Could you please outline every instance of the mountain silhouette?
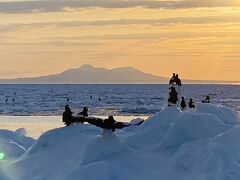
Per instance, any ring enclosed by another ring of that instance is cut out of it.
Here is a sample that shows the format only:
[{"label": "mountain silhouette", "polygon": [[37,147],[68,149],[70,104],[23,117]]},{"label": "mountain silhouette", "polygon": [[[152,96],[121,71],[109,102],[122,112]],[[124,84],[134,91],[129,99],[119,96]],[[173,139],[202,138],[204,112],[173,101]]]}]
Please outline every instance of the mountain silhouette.
[{"label": "mountain silhouette", "polygon": [[156,76],[151,74],[145,73],[132,67],[122,67],[109,70],[105,68],[97,68],[87,64],[86,64],[78,68],[74,69],[70,69],[58,74],[51,75],[38,77],[28,78],[24,78],[10,79],[0,80],[1,83],[19,83],[48,84],[52,83],[61,84],[100,84],[117,83],[121,84],[128,83],[164,83],[168,82],[169,78]]}]

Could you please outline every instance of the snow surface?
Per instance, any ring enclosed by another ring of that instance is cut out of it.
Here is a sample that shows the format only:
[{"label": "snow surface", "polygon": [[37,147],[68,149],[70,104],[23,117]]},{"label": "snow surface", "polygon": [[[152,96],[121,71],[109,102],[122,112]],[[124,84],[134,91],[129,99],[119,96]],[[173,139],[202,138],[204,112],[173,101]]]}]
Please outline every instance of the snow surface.
[{"label": "snow surface", "polygon": [[[19,156],[19,151],[16,151],[16,158],[3,161],[1,165],[0,180],[100,180],[176,180],[240,180],[240,118],[236,112],[228,108],[222,106],[209,104],[203,104],[198,106],[195,110],[187,110],[183,112],[175,107],[168,107],[160,112],[152,116],[140,126],[129,127],[121,130],[117,130],[114,134],[106,130],[102,130],[91,125],[73,125],[69,127],[54,129],[45,133],[23,154]],[[21,133],[22,131],[12,132],[14,136],[27,138]],[[5,139],[11,136],[6,135]],[[21,143],[15,139],[15,142]],[[16,149],[16,147],[10,147]]]}]

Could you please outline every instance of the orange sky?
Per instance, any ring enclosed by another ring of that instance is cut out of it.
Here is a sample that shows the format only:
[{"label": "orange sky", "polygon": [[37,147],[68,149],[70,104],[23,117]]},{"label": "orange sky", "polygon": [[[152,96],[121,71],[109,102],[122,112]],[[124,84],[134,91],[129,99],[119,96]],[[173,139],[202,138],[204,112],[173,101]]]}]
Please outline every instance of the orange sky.
[{"label": "orange sky", "polygon": [[[160,5],[150,1],[142,0],[140,6],[127,4],[122,7],[117,4],[109,4],[109,0],[104,0],[92,7],[81,3],[72,5],[64,4],[60,7],[57,1],[50,0],[52,4],[45,9],[45,4],[40,4],[38,8],[28,5],[16,10],[13,5],[2,5],[0,0],[0,64],[0,78],[10,78],[46,75],[63,71],[69,68],[75,68],[85,64],[89,64],[100,67],[112,68],[123,66],[132,66],[149,73],[161,76],[169,76],[174,72],[178,72],[184,79],[200,79],[231,80],[240,81],[240,12],[239,1],[233,0],[227,1],[206,0],[204,5],[200,0],[191,1],[178,1],[182,4],[173,4],[169,7],[161,1]],[[143,5],[150,2],[153,4]]]}]

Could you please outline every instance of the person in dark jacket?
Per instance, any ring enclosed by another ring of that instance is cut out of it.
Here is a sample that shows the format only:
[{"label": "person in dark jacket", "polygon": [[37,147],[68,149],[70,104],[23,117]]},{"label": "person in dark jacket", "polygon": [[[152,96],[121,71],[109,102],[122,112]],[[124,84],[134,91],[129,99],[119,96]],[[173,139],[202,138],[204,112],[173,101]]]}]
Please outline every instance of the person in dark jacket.
[{"label": "person in dark jacket", "polygon": [[193,101],[191,97],[189,103],[189,108],[195,108],[194,102]]},{"label": "person in dark jacket", "polygon": [[65,106],[65,111],[63,113],[62,120],[65,124],[66,126],[70,126],[73,122],[73,113],[68,105]]},{"label": "person in dark jacket", "polygon": [[183,97],[181,97],[181,104],[180,105],[182,110],[185,110],[186,106],[185,98]]},{"label": "person in dark jacket", "polygon": [[210,103],[210,98],[211,97],[207,96],[206,97],[203,101],[202,99],[202,103]]},{"label": "person in dark jacket", "polygon": [[169,94],[169,100],[168,98],[169,106],[173,105],[177,105],[176,104],[178,100],[178,93],[177,93],[175,88],[173,87],[168,88],[171,90]]},{"label": "person in dark jacket", "polygon": [[176,74],[175,81],[175,82],[178,86],[182,86],[182,84],[178,74]]}]

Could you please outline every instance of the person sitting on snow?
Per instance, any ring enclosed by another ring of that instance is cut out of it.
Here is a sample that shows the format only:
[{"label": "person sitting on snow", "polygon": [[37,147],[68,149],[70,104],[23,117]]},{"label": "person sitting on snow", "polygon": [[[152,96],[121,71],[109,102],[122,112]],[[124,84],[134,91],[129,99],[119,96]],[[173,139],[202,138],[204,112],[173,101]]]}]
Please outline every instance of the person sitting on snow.
[{"label": "person sitting on snow", "polygon": [[88,117],[88,107],[84,107],[82,112],[81,112],[77,114],[83,117]]},{"label": "person sitting on snow", "polygon": [[182,110],[185,110],[186,106],[185,98],[183,97],[181,97],[181,104],[180,105]]},{"label": "person sitting on snow", "polygon": [[194,102],[193,101],[191,97],[189,103],[189,108],[195,108]]},{"label": "person sitting on snow", "polygon": [[73,113],[70,108],[69,105],[66,105],[65,108],[65,110],[63,114],[62,119],[66,126],[69,126],[74,123],[82,123],[86,122],[86,118],[88,118],[88,108],[86,107],[84,107],[83,111],[78,114],[78,116],[74,116]]},{"label": "person sitting on snow", "polygon": [[66,126],[70,126],[73,122],[73,117],[74,119],[73,114],[73,113],[70,108],[69,105],[66,105],[65,107],[65,111],[63,112],[62,121],[64,122]]},{"label": "person sitting on snow", "polygon": [[211,97],[207,96],[206,97],[203,101],[202,99],[202,103],[210,103],[210,98]]},{"label": "person sitting on snow", "polygon": [[176,104],[178,100],[178,93],[177,93],[175,88],[173,87],[168,88],[171,90],[169,94],[169,100],[168,98],[169,106],[173,105],[177,105]]},{"label": "person sitting on snow", "polygon": [[175,77],[176,79],[175,74],[174,72],[173,75],[169,82],[169,85],[173,85],[175,82]]}]

